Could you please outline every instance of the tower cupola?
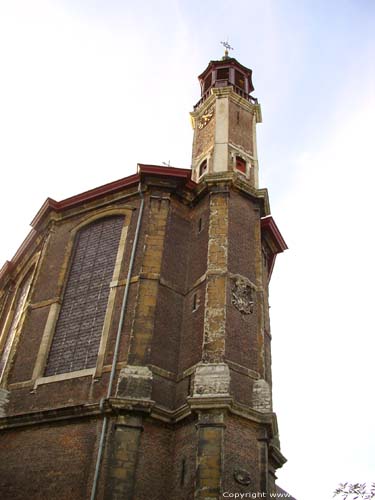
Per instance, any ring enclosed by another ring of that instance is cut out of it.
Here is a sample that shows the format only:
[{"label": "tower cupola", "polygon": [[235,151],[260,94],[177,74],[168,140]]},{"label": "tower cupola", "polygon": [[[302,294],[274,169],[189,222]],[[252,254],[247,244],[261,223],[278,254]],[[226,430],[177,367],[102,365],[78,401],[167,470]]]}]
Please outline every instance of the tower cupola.
[{"label": "tower cupola", "polygon": [[211,89],[232,86],[235,92],[239,95],[252,102],[256,103],[257,99],[251,96],[250,94],[254,89],[252,82],[252,70],[243,66],[235,59],[224,56],[222,60],[216,61],[211,61],[203,73],[198,77],[201,88],[201,100],[196,104],[195,109],[199,107],[210,94]]},{"label": "tower cupola", "polygon": [[228,172],[232,172],[240,176],[254,187],[258,188],[258,164],[256,146],[256,123],[261,122],[261,111],[257,99],[250,94],[254,89],[252,81],[252,70],[242,65],[234,58],[230,58],[226,49],[224,57],[220,60],[211,61],[203,73],[198,77],[201,89],[201,97],[194,107],[191,117],[194,133],[192,159],[192,177],[195,182],[199,182],[204,179],[206,175]]}]

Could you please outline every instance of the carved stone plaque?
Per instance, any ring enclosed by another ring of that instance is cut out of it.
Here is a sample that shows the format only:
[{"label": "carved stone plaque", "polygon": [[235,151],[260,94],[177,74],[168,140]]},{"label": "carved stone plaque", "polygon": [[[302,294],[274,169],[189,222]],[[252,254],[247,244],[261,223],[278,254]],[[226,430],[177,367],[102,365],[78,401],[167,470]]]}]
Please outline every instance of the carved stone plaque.
[{"label": "carved stone plaque", "polygon": [[202,396],[218,396],[229,395],[229,388],[230,378],[229,367],[224,363],[219,363],[215,364],[201,364],[196,367],[194,378],[194,389],[193,396],[197,397]]},{"label": "carved stone plaque", "polygon": [[241,313],[245,314],[249,314],[253,313],[255,301],[254,285],[247,278],[237,275],[233,275],[232,278],[231,299],[232,303]]}]

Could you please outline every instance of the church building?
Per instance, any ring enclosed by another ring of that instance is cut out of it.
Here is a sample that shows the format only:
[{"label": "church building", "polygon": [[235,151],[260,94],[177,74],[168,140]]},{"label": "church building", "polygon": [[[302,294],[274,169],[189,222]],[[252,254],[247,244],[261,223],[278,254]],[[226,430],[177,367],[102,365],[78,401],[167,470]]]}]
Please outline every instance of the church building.
[{"label": "church building", "polygon": [[48,197],[32,221],[32,230],[11,261],[6,262],[0,272],[0,498],[8,500],[120,500],[216,500],[247,492],[247,498],[269,498],[277,491],[276,472],[286,461],[280,450],[277,420],[272,407],[271,339],[268,298],[268,287],[277,254],[288,248],[271,214],[267,190],[259,188],[256,125],[262,120],[260,104],[253,96],[252,71],[227,54],[219,61],[211,61],[199,78],[201,97],[190,114],[194,132],[191,169],[139,164],[135,174],[58,202]]}]

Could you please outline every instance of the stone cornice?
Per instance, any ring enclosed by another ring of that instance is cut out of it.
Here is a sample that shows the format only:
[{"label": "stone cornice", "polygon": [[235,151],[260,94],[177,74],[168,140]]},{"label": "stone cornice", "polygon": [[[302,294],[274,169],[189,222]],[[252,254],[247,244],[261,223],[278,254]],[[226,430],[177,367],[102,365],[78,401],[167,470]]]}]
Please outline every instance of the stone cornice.
[{"label": "stone cornice", "polygon": [[229,193],[230,187],[234,188],[240,193],[245,196],[247,196],[260,203],[261,217],[269,216],[270,212],[270,208],[268,190],[264,188],[259,189],[255,188],[237,172],[232,172],[226,171],[226,172],[210,174],[206,174],[201,182],[196,186],[194,203],[196,202],[208,193],[216,191],[219,187],[227,189]]},{"label": "stone cornice", "polygon": [[100,418],[104,415],[116,415],[122,412],[144,413],[150,418],[171,424],[181,421],[189,417],[196,411],[207,411],[221,409],[250,421],[268,426],[269,432],[269,439],[278,438],[278,430],[276,417],[275,413],[262,413],[235,402],[230,396],[211,397],[187,397],[187,403],[176,409],[172,410],[156,405],[154,401],[141,399],[119,398],[111,398],[104,401],[103,406],[99,403],[74,405],[7,416],[0,418],[0,431],[37,425],[48,425],[55,422],[91,418]]}]

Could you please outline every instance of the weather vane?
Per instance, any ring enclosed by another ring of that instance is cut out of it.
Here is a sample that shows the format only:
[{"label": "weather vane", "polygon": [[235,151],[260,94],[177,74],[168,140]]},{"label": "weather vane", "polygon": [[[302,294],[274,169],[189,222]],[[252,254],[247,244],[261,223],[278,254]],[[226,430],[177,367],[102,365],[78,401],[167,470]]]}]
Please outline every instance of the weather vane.
[{"label": "weather vane", "polygon": [[231,47],[228,41],[228,38],[227,41],[223,42],[224,41],[219,42],[224,46],[225,50],[224,57],[223,59],[228,58],[228,52],[229,50],[233,50],[233,47]]}]

